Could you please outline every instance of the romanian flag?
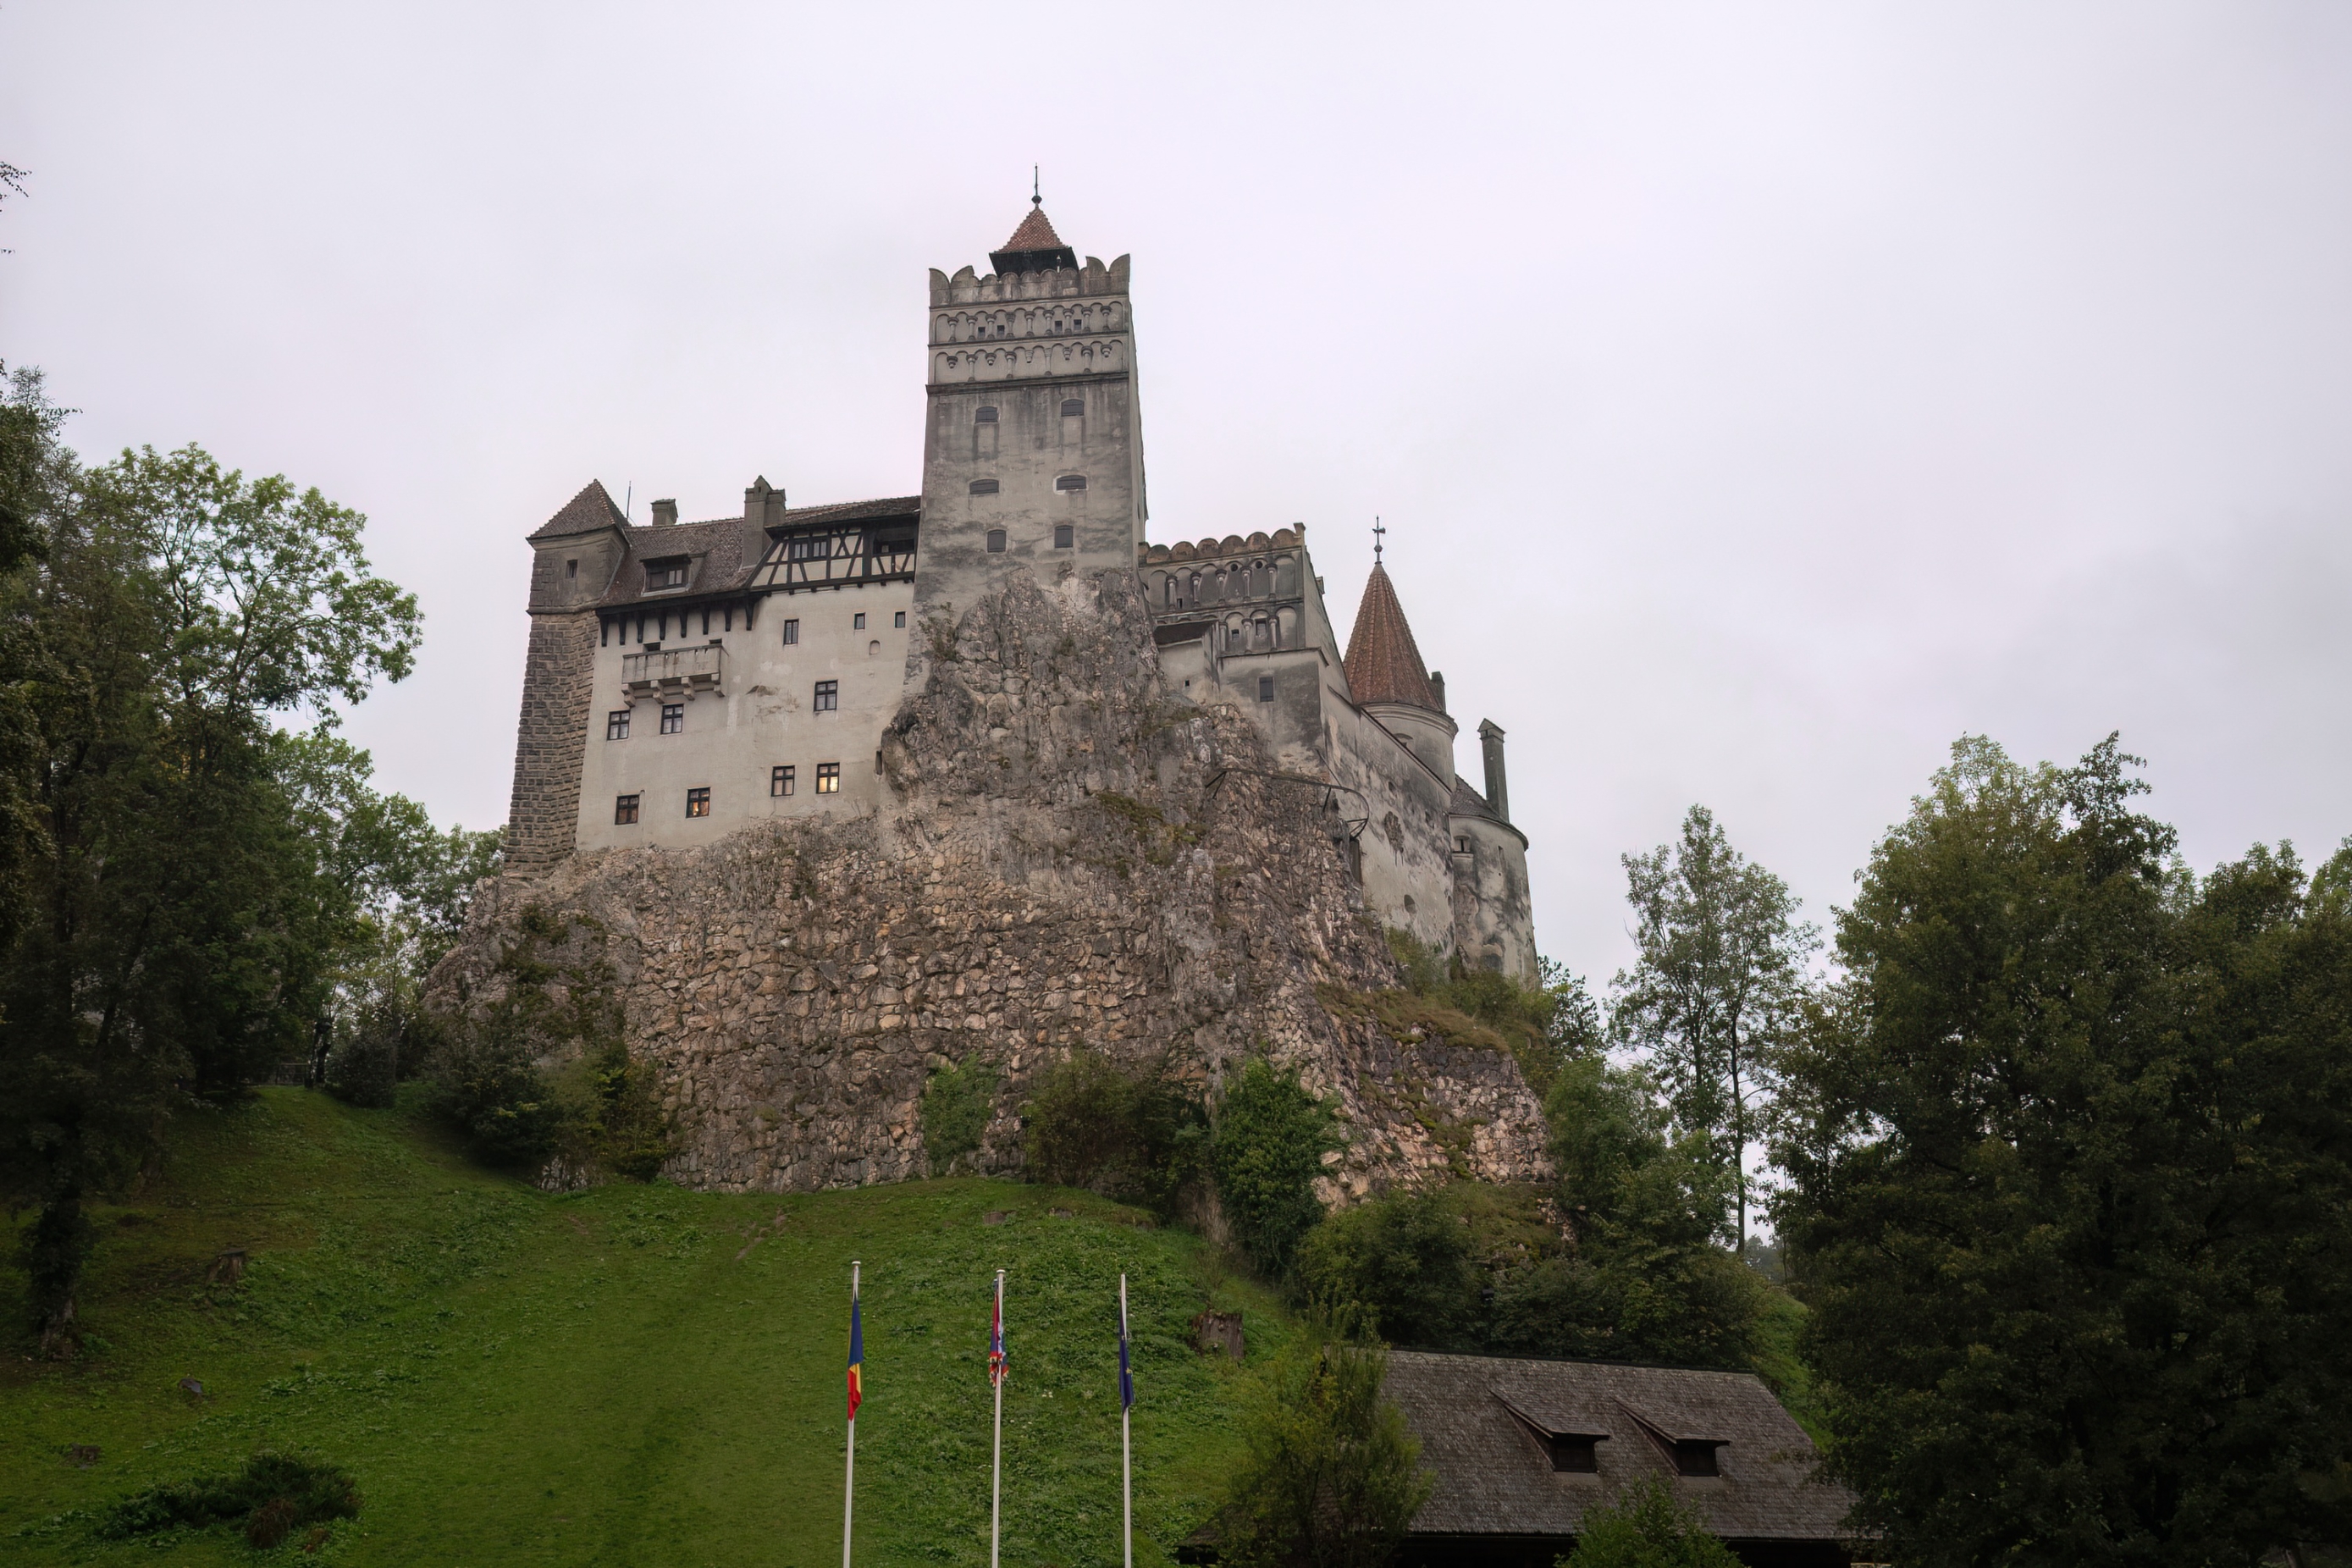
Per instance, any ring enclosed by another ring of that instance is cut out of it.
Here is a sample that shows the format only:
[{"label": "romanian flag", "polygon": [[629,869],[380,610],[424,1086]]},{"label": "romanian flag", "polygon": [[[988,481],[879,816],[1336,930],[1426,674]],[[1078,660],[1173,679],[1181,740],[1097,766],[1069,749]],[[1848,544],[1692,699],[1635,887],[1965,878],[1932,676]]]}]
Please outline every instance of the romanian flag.
[{"label": "romanian flag", "polygon": [[863,1400],[862,1362],[862,1333],[857,1297],[853,1293],[852,1313],[846,1380],[848,1420],[854,1423]]},{"label": "romanian flag", "polygon": [[989,1377],[992,1386],[1001,1385],[1005,1374],[1007,1356],[1005,1352],[1003,1319],[1003,1281],[1000,1275],[997,1284],[992,1313],[991,1345],[988,1361]]},{"label": "romanian flag", "polygon": [[1129,1359],[1129,1337],[1124,1275],[1121,1279],[1120,1314],[1118,1342],[1119,1385],[1120,1400],[1123,1410],[1131,1409],[1135,1402]]}]

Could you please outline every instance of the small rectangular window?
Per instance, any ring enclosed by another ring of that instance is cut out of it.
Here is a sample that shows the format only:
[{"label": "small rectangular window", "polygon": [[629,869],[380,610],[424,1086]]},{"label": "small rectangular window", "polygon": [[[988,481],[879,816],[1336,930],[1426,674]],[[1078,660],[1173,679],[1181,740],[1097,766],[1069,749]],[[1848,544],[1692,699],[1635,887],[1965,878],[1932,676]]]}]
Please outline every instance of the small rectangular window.
[{"label": "small rectangular window", "polygon": [[853,615],[853,629],[866,629],[866,613],[859,612]]},{"label": "small rectangular window", "polygon": [[1085,409],[1083,400],[1076,398],[1070,398],[1063,401],[1060,413],[1065,416],[1083,416]]},{"label": "small rectangular window", "polygon": [[813,704],[814,711],[832,711],[837,710],[838,682],[834,680],[815,682]]},{"label": "small rectangular window", "polygon": [[893,626],[897,628],[904,628],[906,625],[906,612],[902,610],[894,613]]},{"label": "small rectangular window", "polygon": [[1263,702],[1272,702],[1275,697],[1275,681],[1271,676],[1261,676],[1258,681],[1258,700]]},{"label": "small rectangular window", "polygon": [[1087,482],[1085,477],[1080,475],[1065,475],[1055,479],[1055,490],[1066,492],[1081,491],[1087,489]]},{"label": "small rectangular window", "polygon": [[998,421],[999,412],[995,406],[984,405],[975,410],[975,423],[994,423]]},{"label": "small rectangular window", "polygon": [[796,771],[793,765],[777,765],[772,768],[771,796],[791,796],[795,793]]},{"label": "small rectangular window", "polygon": [[566,562],[566,578],[576,578],[578,567],[578,563],[576,559],[572,559]]},{"label": "small rectangular window", "polygon": [[631,710],[612,710],[608,714],[606,736],[608,741],[624,740],[629,738]]},{"label": "small rectangular window", "polygon": [[648,589],[658,590],[683,586],[687,581],[688,563],[684,561],[648,563],[646,569],[646,583]]},{"label": "small rectangular window", "polygon": [[614,820],[615,825],[634,825],[639,820],[639,795],[630,794],[616,796],[615,811]]},{"label": "small rectangular window", "polygon": [[1003,552],[1006,549],[1007,533],[1005,530],[991,530],[986,532],[985,546],[987,552]]},{"label": "small rectangular window", "polygon": [[1074,547],[1074,526],[1069,524],[1056,524],[1054,531],[1054,544],[1055,549],[1069,549]]},{"label": "small rectangular window", "polygon": [[994,495],[1000,493],[1000,481],[994,479],[983,479],[971,481],[970,485],[970,493],[976,496],[984,495]]},{"label": "small rectangular window", "polygon": [[673,734],[682,732],[685,706],[681,703],[662,704],[659,730],[662,734]]},{"label": "small rectangular window", "polygon": [[686,816],[689,817],[708,817],[710,813],[710,791],[708,787],[689,789],[687,793]]},{"label": "small rectangular window", "polygon": [[1589,1474],[1597,1472],[1597,1437],[1589,1436],[1574,1435],[1555,1435],[1549,1437],[1548,1446],[1554,1471]]},{"label": "small rectangular window", "polygon": [[1673,1445],[1674,1462],[1678,1474],[1686,1477],[1713,1477],[1720,1474],[1717,1450],[1720,1445],[1707,1440],[1677,1440]]},{"label": "small rectangular window", "polygon": [[796,645],[800,640],[800,621],[796,618],[787,618],[782,623],[782,643],[787,646]]},{"label": "small rectangular window", "polygon": [[836,763],[818,763],[815,778],[815,793],[822,794],[838,793],[840,786],[840,764]]}]

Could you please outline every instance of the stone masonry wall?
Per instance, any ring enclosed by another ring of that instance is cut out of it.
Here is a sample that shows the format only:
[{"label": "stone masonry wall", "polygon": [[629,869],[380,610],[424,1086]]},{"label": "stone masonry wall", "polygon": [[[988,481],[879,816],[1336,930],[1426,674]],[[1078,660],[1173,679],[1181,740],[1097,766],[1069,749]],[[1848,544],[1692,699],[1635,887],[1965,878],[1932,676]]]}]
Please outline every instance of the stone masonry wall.
[{"label": "stone masonry wall", "polygon": [[1362,991],[1396,984],[1390,956],[1324,828],[1317,791],[1228,770],[1268,765],[1256,728],[1231,708],[1172,701],[1161,692],[1147,610],[1129,573],[1046,585],[1015,574],[930,647],[927,684],[903,705],[883,741],[889,802],[872,816],[762,824],[697,849],[601,849],[500,879],[478,899],[465,939],[434,975],[428,1000],[446,1015],[478,1010],[499,994],[499,951],[526,907],[589,918],[618,980],[633,1050],[655,1063],[684,1146],[666,1173],[706,1189],[805,1190],[924,1175],[919,1100],[930,1071],[979,1058],[1001,1069],[997,1108],[977,1162],[983,1170],[1018,1166],[1020,1107],[1037,1074],[1081,1045],[1130,1062],[1163,1061],[1213,1096],[1249,1054],[1263,1050],[1338,1100],[1353,1143],[1330,1163],[1327,1202],[1452,1168],[1502,1181],[1545,1175],[1539,1111],[1514,1060],[1499,1052],[1391,1038],[1366,1017],[1335,1017],[1316,997],[1318,984]]},{"label": "stone masonry wall", "polygon": [[580,785],[591,700],[597,619],[593,612],[531,615],[505,855],[509,869],[526,874],[556,863],[571,854],[576,838]]}]

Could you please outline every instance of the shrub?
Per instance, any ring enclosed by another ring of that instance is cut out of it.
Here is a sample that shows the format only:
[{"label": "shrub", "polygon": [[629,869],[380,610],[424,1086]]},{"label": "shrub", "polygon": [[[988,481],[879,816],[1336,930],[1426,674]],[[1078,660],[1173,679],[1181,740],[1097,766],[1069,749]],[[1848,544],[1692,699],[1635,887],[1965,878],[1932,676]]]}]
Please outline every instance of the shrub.
[{"label": "shrub", "polygon": [[1447,1008],[1495,1031],[1508,1046],[1536,1094],[1547,1094],[1559,1069],[1569,1061],[1600,1053],[1605,1041],[1600,1011],[1582,979],[1552,960],[1538,958],[1538,984],[1528,988],[1499,972],[1468,967],[1458,954],[1444,959],[1407,931],[1389,930],[1386,938],[1408,991],[1439,1007]]},{"label": "shrub", "polygon": [[1080,1050],[1045,1074],[1025,1110],[1024,1156],[1032,1178],[1086,1188],[1168,1213],[1193,1174],[1204,1120],[1197,1100],[1168,1079],[1163,1068],[1123,1068],[1093,1050]]},{"label": "shrub", "polygon": [[97,1533],[110,1539],[125,1539],[182,1526],[199,1528],[242,1519],[248,1542],[259,1549],[278,1545],[294,1528],[357,1516],[362,1500],[351,1473],[313,1458],[266,1450],[255,1454],[241,1470],[148,1488],[116,1503],[100,1520]]},{"label": "shrub", "polygon": [[924,1142],[931,1174],[947,1174],[958,1160],[978,1150],[992,1116],[998,1076],[994,1066],[974,1058],[958,1066],[937,1068],[928,1079],[921,1101],[921,1121]]},{"label": "shrub", "polygon": [[1429,1192],[1401,1192],[1327,1215],[1307,1234],[1297,1253],[1298,1288],[1310,1298],[1357,1304],[1370,1315],[1367,1326],[1391,1342],[1436,1347],[1460,1345],[1472,1332],[1477,1313],[1480,1274],[1472,1262],[1468,1227],[1440,1194]]},{"label": "shrub", "polygon": [[1261,1270],[1276,1279],[1288,1274],[1297,1244],[1323,1213],[1312,1188],[1325,1153],[1345,1148],[1329,1103],[1306,1092],[1296,1071],[1278,1071],[1263,1058],[1252,1058],[1226,1090],[1211,1133],[1211,1163],[1223,1215],[1237,1243]]},{"label": "shrub", "polygon": [[1255,1377],[1246,1409],[1245,1455],[1233,1475],[1219,1520],[1219,1559],[1238,1568],[1378,1568],[1394,1559],[1409,1523],[1429,1497],[1432,1482],[1419,1471],[1419,1449],[1396,1406],[1381,1397],[1388,1356],[1381,1345],[1356,1338],[1357,1321],[1348,1310],[1329,1310],[1311,1309],[1300,1333]]},{"label": "shrub", "polygon": [[1619,1494],[1615,1500],[1585,1510],[1575,1548],[1560,1568],[1738,1568],[1739,1561],[1720,1540],[1706,1531],[1695,1513],[1682,1506],[1657,1477],[1645,1477]]},{"label": "shrub", "polygon": [[398,1080],[402,1037],[407,1024],[405,1010],[395,994],[379,992],[337,1022],[334,1042],[327,1056],[324,1088],[335,1098],[363,1108],[386,1109],[393,1105]]}]

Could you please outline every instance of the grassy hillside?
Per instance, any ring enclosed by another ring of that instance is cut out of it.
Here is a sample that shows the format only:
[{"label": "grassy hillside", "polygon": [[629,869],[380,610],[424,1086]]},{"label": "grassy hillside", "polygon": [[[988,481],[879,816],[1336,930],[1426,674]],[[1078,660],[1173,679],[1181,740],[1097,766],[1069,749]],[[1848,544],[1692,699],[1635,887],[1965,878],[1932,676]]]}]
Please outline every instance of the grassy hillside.
[{"label": "grassy hillside", "polygon": [[[0,1562],[242,1563],[255,1556],[230,1529],[119,1544],[95,1539],[89,1521],[109,1501],[144,1484],[232,1465],[263,1446],[312,1449],[356,1472],[366,1505],[313,1560],[347,1563],[743,1565],[819,1568],[838,1559],[847,1265],[864,1259],[868,1402],[860,1421],[858,1535],[861,1563],[985,1562],[989,1439],[985,1348],[992,1270],[1009,1268],[1005,1561],[1079,1568],[1118,1561],[1115,1278],[1129,1272],[1136,1328],[1138,1561],[1158,1564],[1197,1523],[1234,1446],[1234,1373],[1184,1344],[1189,1319],[1208,1303],[1246,1310],[1254,1360],[1283,1333],[1273,1301],[1217,1272],[1192,1238],[1085,1194],[965,1178],[782,1199],[627,1185],[553,1196],[474,1170],[412,1115],[354,1110],[315,1094],[280,1089],[185,1128],[171,1164],[130,1206],[97,1211],[103,1236],[82,1320],[104,1345],[85,1363],[60,1368],[13,1355],[0,1370]],[[253,1256],[240,1287],[206,1283],[213,1258],[232,1245]],[[0,1314],[22,1323],[21,1276],[0,1283]],[[95,1467],[69,1464],[69,1445],[98,1445]],[[203,1380],[202,1403],[178,1388],[184,1376]]]}]

